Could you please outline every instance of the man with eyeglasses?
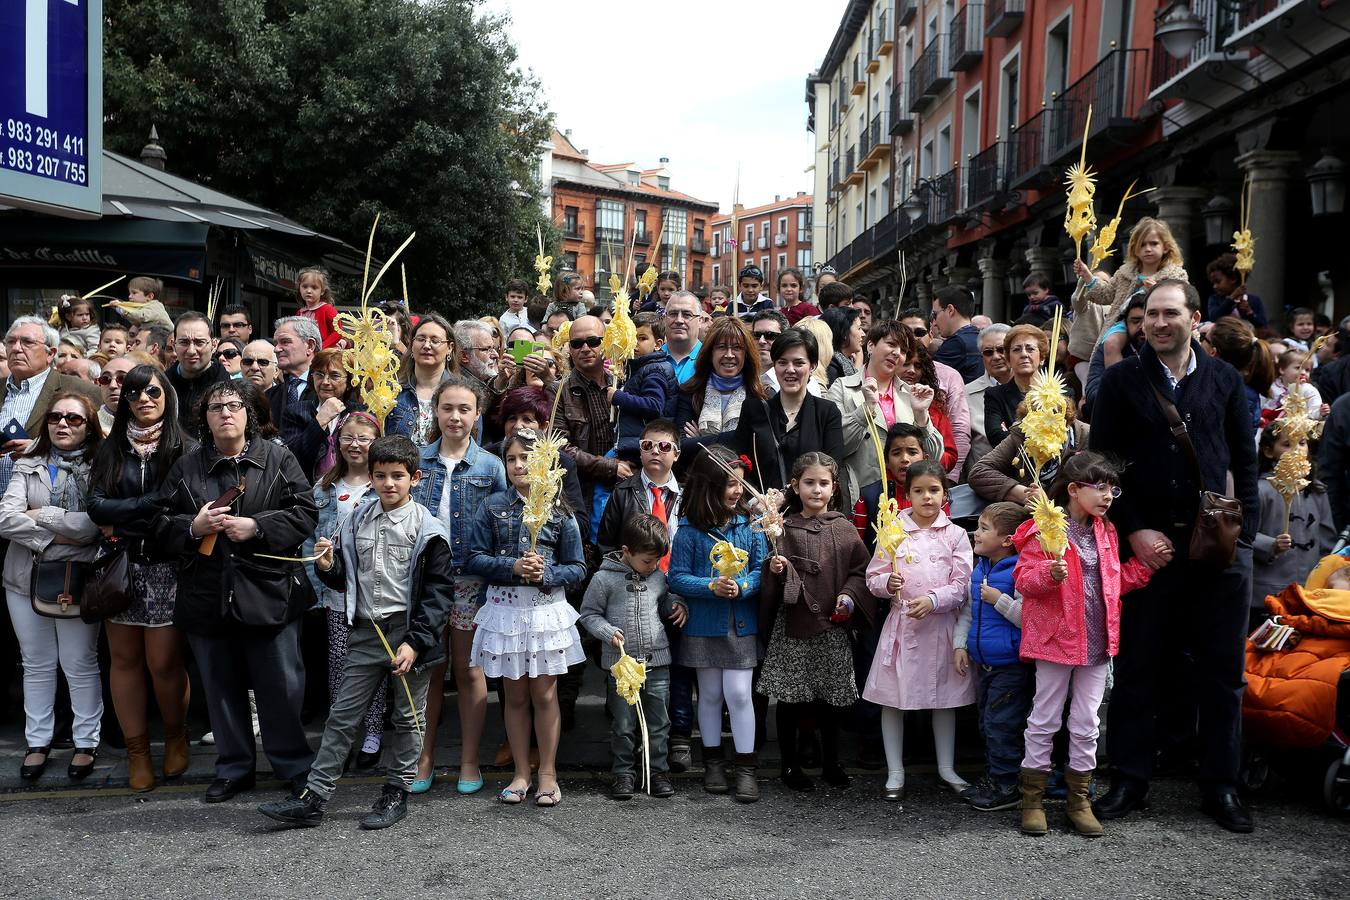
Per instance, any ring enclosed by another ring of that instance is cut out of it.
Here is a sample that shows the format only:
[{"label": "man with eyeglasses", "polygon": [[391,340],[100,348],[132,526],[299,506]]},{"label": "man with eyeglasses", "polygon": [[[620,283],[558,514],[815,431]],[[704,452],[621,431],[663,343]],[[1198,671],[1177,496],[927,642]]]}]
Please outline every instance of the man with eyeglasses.
[{"label": "man with eyeglasses", "polygon": [[970,417],[971,445],[966,457],[962,481],[966,480],[971,467],[992,450],[992,444],[985,432],[985,393],[987,389],[1006,383],[1012,377],[1004,344],[1006,334],[1012,329],[1008,324],[994,323],[982,329],[979,336],[981,359],[984,370],[982,375],[965,385],[965,394]]},{"label": "man with eyeglasses", "polygon": [[568,346],[573,370],[559,388],[564,392],[559,405],[557,425],[568,437],[567,451],[575,458],[581,478],[585,509],[591,509],[595,485],[599,483],[611,488],[619,481],[633,475],[633,469],[628,463],[606,455],[616,444],[614,409],[607,393],[614,380],[604,369],[604,358],[600,349],[604,327],[599,317],[583,316],[572,324]]},{"label": "man with eyeglasses", "polygon": [[219,314],[219,338],[235,338],[242,344],[248,344],[252,339],[253,326],[251,322],[248,308],[241,304],[231,304],[224,307]]},{"label": "man with eyeglasses", "polygon": [[501,437],[500,428],[496,423],[496,413],[509,380],[501,367],[499,345],[492,329],[487,323],[476,320],[460,320],[453,326],[455,342],[458,348],[460,374],[476,381],[482,386],[482,396],[486,398],[483,414],[479,419],[477,439],[481,445],[486,440],[496,440]]},{"label": "man with eyeglasses", "polygon": [[692,292],[682,290],[674,292],[668,301],[664,314],[665,340],[664,352],[670,357],[675,370],[677,380],[681,385],[693,376],[696,359],[701,348],[700,323],[704,315],[700,301]]},{"label": "man with eyeglasses", "polygon": [[771,349],[774,341],[788,326],[787,317],[775,310],[762,310],[754,315],[751,321],[752,336],[756,345],[760,361],[761,381],[769,390],[771,396],[780,390],[775,369],[771,355]]},{"label": "man with eyeglasses", "polygon": [[210,385],[231,379],[230,373],[214,358],[217,342],[212,336],[209,321],[201,312],[189,311],[181,314],[175,323],[174,344],[177,361],[165,372],[178,397],[178,420],[184,428],[193,428],[199,399]]},{"label": "man with eyeglasses", "polygon": [[261,339],[245,344],[240,360],[240,368],[242,377],[252,381],[259,391],[265,394],[276,384],[279,372],[274,348],[269,341]]},{"label": "man with eyeglasses", "polygon": [[970,322],[974,311],[974,296],[968,289],[955,285],[949,285],[938,289],[932,305],[932,324],[942,336],[943,342],[933,354],[934,361],[943,363],[958,371],[966,384],[981,376],[983,370],[979,348],[979,330]]}]

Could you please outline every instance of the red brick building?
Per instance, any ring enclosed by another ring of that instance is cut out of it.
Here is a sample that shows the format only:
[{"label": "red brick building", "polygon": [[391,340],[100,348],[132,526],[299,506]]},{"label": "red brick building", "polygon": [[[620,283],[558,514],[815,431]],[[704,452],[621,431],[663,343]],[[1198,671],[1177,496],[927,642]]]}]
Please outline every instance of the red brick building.
[{"label": "red brick building", "polygon": [[718,211],[718,205],[671,189],[669,161],[663,157],[657,168],[643,169],[633,163],[593,164],[586,150],[577,148],[568,132],[553,131],[551,142],[550,191],[553,220],[561,231],[563,264],[581,274],[586,285],[599,297],[609,296],[608,278],[613,268],[622,271],[635,229],[634,262],[648,262],[679,272],[686,286],[696,289],[706,286],[710,275],[708,225]]},{"label": "red brick building", "polygon": [[767,292],[774,296],[778,273],[786,268],[797,268],[809,278],[814,263],[812,234],[813,228],[812,196],[799,191],[795,196],[786,198],[776,197],[772,203],[749,208],[737,203],[733,214],[718,214],[711,221],[709,285],[719,284],[734,288],[738,270],[753,261],[764,272]]}]

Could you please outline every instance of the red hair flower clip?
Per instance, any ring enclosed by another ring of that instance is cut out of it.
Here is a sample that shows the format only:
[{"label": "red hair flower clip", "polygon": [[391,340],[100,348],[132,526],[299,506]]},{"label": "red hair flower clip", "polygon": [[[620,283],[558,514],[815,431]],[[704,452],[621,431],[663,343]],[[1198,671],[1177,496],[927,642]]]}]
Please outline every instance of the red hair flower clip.
[{"label": "red hair flower clip", "polygon": [[754,470],[750,458],[744,454],[740,454],[739,461],[748,473]]}]

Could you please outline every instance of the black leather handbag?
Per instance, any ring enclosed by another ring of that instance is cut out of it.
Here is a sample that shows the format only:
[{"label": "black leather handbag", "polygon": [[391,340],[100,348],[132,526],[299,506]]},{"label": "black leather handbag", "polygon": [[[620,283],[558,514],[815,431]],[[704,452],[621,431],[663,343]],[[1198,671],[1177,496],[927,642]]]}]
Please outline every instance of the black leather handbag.
[{"label": "black leather handbag", "polygon": [[62,619],[72,619],[81,617],[81,599],[84,593],[90,564],[82,561],[64,560],[45,560],[35,554],[33,560],[30,594],[30,601],[33,611],[40,616]]}]

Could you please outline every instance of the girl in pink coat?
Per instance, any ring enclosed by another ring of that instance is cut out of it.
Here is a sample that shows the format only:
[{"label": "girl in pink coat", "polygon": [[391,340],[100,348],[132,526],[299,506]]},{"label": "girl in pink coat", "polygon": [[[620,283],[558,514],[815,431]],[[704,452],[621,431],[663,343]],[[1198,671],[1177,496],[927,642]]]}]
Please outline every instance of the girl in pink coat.
[{"label": "girl in pink coat", "polygon": [[890,558],[879,550],[867,568],[867,585],[874,595],[892,601],[862,697],[882,707],[881,726],[889,773],[882,797],[895,802],[903,798],[903,710],[931,709],[939,776],[958,793],[970,786],[954,770],[955,709],[975,702],[974,675],[956,668],[954,638],[959,609],[966,600],[974,556],[966,533],[941,511],[946,494],[945,472],[938,463],[927,460],[909,465],[904,486],[912,507],[901,514],[909,538],[901,544],[894,569]]},{"label": "girl in pink coat", "polygon": [[[1153,572],[1137,559],[1119,563],[1117,531],[1105,517],[1119,491],[1119,471],[1098,453],[1080,452],[1064,463],[1054,486],[1053,500],[1068,510],[1068,544],[1062,558],[1051,557],[1040,544],[1035,520],[1024,523],[1012,538],[1020,556],[1014,570],[1014,582],[1023,599],[1020,656],[1036,665],[1036,690],[1024,737],[1025,751],[1021,776],[1023,833],[1043,836],[1048,830],[1042,802],[1051,766],[1052,741],[1061,726],[1065,701],[1072,695],[1067,727],[1069,734],[1066,813],[1077,832],[1086,836],[1099,837],[1104,831],[1093,814],[1088,797],[1090,779],[1095,768],[1100,706],[1106,685],[1108,662],[1118,651],[1121,595],[1145,586]],[[1171,548],[1160,541],[1159,554],[1169,558]]]}]

